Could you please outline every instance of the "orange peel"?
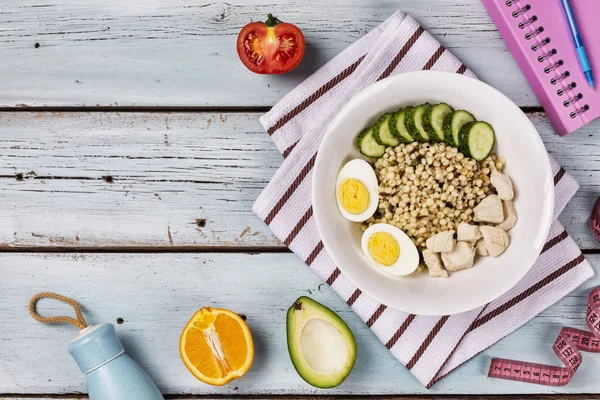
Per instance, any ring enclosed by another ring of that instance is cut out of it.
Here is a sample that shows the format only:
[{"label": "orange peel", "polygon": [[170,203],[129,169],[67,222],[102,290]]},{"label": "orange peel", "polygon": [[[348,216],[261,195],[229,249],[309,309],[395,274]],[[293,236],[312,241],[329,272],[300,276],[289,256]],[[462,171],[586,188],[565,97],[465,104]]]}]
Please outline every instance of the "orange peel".
[{"label": "orange peel", "polygon": [[208,384],[218,386],[224,385],[245,375],[252,365],[254,354],[254,348],[251,333],[245,321],[238,315],[230,310],[206,307],[196,312],[185,327],[181,335],[179,346],[182,360],[186,366],[195,377]]}]

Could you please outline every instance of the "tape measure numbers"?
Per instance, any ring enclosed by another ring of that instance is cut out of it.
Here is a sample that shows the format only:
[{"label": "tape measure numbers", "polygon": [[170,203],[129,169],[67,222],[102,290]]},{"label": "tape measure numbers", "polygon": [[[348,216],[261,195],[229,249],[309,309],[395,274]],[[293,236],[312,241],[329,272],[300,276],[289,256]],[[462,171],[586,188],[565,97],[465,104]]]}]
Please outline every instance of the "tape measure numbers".
[{"label": "tape measure numbers", "polygon": [[600,286],[593,289],[589,294],[586,316],[586,322],[590,332],[566,327],[562,329],[553,346],[554,351],[565,367],[559,367],[541,364],[498,358],[492,359],[488,375],[490,377],[553,386],[562,386],[568,384],[583,361],[581,351],[596,353],[600,353],[600,317],[598,313],[600,306]]}]

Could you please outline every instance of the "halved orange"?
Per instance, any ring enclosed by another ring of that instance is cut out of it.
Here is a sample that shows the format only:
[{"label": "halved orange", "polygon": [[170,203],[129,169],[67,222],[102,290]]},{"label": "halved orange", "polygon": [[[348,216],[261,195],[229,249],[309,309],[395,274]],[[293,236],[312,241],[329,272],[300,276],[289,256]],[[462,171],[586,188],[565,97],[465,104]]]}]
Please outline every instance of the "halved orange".
[{"label": "halved orange", "polygon": [[206,383],[217,386],[222,386],[235,379],[242,377],[251,367],[254,354],[254,348],[251,334],[247,325],[241,317],[234,312],[224,309],[205,307],[196,312],[183,330],[179,343],[181,357],[185,365],[195,377]]}]

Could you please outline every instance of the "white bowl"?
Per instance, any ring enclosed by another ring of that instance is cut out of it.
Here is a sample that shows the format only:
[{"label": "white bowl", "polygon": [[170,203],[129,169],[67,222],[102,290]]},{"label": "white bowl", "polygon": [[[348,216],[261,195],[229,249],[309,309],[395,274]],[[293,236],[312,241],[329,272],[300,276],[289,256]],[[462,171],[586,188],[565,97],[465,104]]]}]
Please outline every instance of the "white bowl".
[{"label": "white bowl", "polygon": [[[552,220],[554,201],[553,177],[547,152],[536,130],[525,114],[510,100],[497,90],[482,82],[459,74],[434,71],[419,71],[394,76],[373,84],[351,99],[331,123],[318,152],[313,172],[313,207],[317,226],[326,249],[340,270],[362,291],[385,305],[410,313],[424,315],[449,315],[477,308],[501,296],[517,283],[529,270],[539,255],[547,237]],[[446,102],[454,108],[469,110],[477,119],[489,122],[497,133],[495,153],[506,158],[506,173],[512,178],[516,193],[515,205],[519,220],[509,234],[512,243],[499,258],[478,257],[472,269],[455,272],[447,279],[429,277],[426,273],[405,277],[393,277],[371,266],[361,248],[361,231],[358,224],[349,221],[342,216],[336,204],[336,178],[342,166],[351,159],[362,157],[355,147],[355,138],[362,129],[374,123],[381,114],[409,105],[416,105],[425,102],[435,103]]]}]

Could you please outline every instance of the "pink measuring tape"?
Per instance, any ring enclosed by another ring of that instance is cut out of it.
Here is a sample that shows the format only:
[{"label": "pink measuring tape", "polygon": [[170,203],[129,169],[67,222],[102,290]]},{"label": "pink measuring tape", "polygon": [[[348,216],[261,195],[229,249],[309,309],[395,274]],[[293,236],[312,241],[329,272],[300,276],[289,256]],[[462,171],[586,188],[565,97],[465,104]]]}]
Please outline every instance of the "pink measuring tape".
[{"label": "pink measuring tape", "polygon": [[492,359],[488,375],[490,377],[553,386],[562,386],[569,383],[582,362],[581,351],[600,353],[600,317],[597,312],[600,307],[600,286],[593,289],[589,295],[586,316],[586,322],[591,332],[566,327],[562,329],[553,346],[554,352],[566,367],[559,367],[541,364],[497,358]]}]

